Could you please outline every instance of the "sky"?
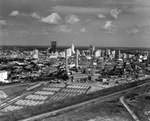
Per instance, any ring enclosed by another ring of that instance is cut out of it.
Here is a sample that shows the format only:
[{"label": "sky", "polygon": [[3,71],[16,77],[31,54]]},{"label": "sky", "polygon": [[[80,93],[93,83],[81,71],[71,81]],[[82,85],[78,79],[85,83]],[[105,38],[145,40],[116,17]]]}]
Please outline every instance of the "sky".
[{"label": "sky", "polygon": [[27,45],[50,46],[53,40],[57,41],[58,46],[70,46],[72,42],[76,46],[87,46],[92,45],[96,46],[125,47],[150,47],[150,0],[0,0],[0,45]]}]

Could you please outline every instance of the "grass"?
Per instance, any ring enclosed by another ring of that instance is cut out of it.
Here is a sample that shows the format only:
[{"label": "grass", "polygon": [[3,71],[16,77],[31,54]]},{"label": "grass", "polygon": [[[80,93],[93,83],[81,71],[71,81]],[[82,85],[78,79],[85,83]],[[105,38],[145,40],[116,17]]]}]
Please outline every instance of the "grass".
[{"label": "grass", "polygon": [[119,107],[113,104],[109,104],[105,102],[104,103],[100,103],[89,105],[91,106],[87,106],[71,111],[64,114],[59,115],[54,117],[46,118],[48,119],[43,119],[43,121],[106,121],[104,120],[111,121],[132,121],[129,118],[128,114],[127,114],[125,109],[121,107]]},{"label": "grass", "polygon": [[28,85],[22,85],[18,86],[10,87],[2,89],[3,93],[4,91],[6,95],[10,96],[15,95],[15,94],[24,90],[25,90]]}]

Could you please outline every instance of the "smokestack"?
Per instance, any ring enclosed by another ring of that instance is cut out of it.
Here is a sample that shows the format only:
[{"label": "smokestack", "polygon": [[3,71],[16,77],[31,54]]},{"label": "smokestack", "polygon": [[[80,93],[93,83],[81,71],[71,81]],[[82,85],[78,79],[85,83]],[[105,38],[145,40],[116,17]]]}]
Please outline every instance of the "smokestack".
[{"label": "smokestack", "polygon": [[79,50],[77,48],[76,53],[76,67],[78,70],[78,66],[79,56]]},{"label": "smokestack", "polygon": [[67,48],[65,51],[65,68],[68,75],[68,61],[67,52]]}]

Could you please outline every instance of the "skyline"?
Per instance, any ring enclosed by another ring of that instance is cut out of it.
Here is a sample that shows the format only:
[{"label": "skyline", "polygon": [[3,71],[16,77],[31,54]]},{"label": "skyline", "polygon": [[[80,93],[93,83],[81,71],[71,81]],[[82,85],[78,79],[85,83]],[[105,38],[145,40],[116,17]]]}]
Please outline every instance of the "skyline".
[{"label": "skyline", "polygon": [[87,46],[92,45],[96,46],[119,47],[150,47],[150,40],[149,42],[150,34],[150,17],[149,13],[150,9],[150,0],[127,0],[123,1],[115,0],[96,0],[92,1],[88,0],[42,0],[43,1],[37,0],[0,0],[0,45],[30,45],[47,46],[51,44],[51,41],[56,40],[59,46],[68,46],[72,43],[76,46]]}]

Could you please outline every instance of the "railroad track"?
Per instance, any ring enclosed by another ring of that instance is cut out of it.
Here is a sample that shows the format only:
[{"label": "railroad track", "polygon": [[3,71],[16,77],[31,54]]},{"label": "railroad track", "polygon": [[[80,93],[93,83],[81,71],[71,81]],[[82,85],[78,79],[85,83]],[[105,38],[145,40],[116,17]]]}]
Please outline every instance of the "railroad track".
[{"label": "railroad track", "polygon": [[141,87],[146,85],[150,83],[150,82],[149,82],[142,84],[135,87],[130,88],[116,93],[111,94],[97,98],[86,101],[70,106],[63,108],[53,111],[45,113],[31,117],[25,119],[19,120],[22,121],[30,121],[41,120],[45,118],[52,117],[50,116],[55,116],[59,114],[67,112],[71,110],[73,110],[77,108],[80,108],[86,105],[86,106],[89,105],[93,104],[94,103],[107,101],[118,98],[126,94],[127,93],[128,93],[134,89],[141,88]]}]

